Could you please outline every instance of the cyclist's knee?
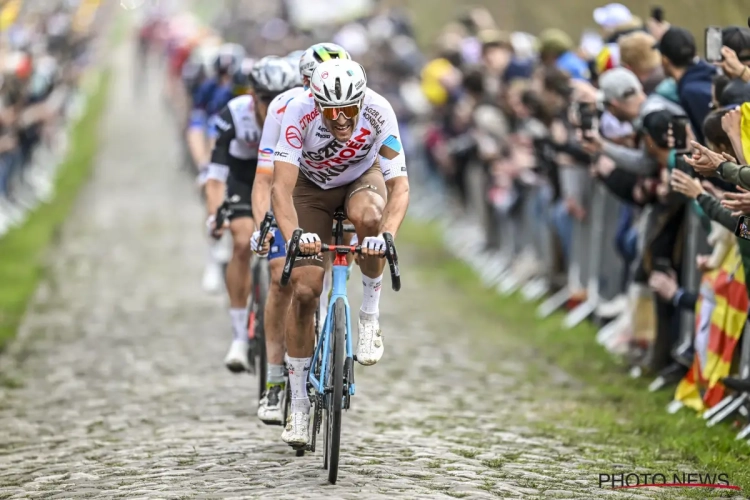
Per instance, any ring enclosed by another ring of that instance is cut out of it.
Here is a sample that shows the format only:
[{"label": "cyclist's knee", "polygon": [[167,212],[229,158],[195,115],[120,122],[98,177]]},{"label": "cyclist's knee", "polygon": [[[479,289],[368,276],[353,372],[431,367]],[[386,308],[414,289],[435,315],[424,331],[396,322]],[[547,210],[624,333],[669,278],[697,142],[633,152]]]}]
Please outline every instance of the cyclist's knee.
[{"label": "cyclist's knee", "polygon": [[322,269],[312,266],[307,266],[295,270],[294,274],[300,273],[293,278],[293,289],[295,301],[303,308],[313,310],[317,307],[317,301],[322,291]]},{"label": "cyclist's knee", "polygon": [[232,228],[233,254],[235,256],[239,259],[249,261],[252,255],[251,248],[251,242],[252,232],[243,227],[244,228]]},{"label": "cyclist's knee", "polygon": [[382,207],[374,203],[358,207],[354,214],[350,214],[350,218],[358,232],[370,235],[374,235],[378,233],[382,217]]}]

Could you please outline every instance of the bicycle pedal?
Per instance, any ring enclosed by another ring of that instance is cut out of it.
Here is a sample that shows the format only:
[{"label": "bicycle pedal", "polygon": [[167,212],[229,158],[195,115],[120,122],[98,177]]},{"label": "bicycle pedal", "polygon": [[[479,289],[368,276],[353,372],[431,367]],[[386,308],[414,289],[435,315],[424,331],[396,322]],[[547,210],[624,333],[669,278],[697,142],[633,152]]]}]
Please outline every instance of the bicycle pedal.
[{"label": "bicycle pedal", "polygon": [[352,358],[354,362],[358,361],[357,356],[355,353]]}]

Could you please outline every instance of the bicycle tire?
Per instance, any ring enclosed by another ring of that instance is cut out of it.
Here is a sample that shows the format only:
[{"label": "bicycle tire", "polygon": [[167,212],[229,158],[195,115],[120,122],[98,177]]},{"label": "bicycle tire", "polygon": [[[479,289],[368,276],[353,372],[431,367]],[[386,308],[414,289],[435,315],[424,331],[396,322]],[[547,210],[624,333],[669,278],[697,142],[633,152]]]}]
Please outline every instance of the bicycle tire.
[{"label": "bicycle tire", "polygon": [[253,276],[255,289],[258,293],[255,302],[255,334],[258,357],[258,374],[259,388],[258,401],[262,398],[263,393],[266,389],[267,379],[267,355],[265,339],[264,318],[265,307],[268,291],[270,278],[267,265],[264,265],[265,260],[261,260],[256,264]]},{"label": "bicycle tire", "polygon": [[328,481],[332,484],[336,484],[339,466],[343,395],[345,343],[346,329],[346,310],[343,298],[338,298],[334,305],[334,311],[333,326],[331,330],[332,354],[331,375],[332,391],[329,395],[327,406],[327,435],[326,444],[328,460]]}]

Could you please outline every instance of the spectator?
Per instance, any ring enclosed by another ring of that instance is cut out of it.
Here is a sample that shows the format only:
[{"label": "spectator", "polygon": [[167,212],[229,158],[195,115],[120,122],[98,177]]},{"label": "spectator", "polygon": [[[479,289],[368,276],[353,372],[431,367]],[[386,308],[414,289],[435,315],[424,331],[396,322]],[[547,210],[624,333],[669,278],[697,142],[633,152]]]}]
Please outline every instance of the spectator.
[{"label": "spectator", "polygon": [[693,131],[699,142],[703,143],[702,124],[710,111],[712,78],[716,73],[716,69],[704,61],[697,59],[695,40],[692,34],[683,28],[675,27],[670,27],[661,39],[658,46],[662,56],[662,63],[666,75],[674,79],[677,83],[680,103],[690,120]]},{"label": "spectator", "polygon": [[652,94],[665,77],[661,63],[661,57],[659,51],[655,49],[656,40],[646,32],[638,31],[620,37],[618,40],[621,66],[630,70],[636,75],[642,84],[646,94]]},{"label": "spectator", "polygon": [[578,79],[587,80],[591,77],[587,62],[574,52],[574,44],[571,38],[563,31],[556,29],[549,29],[542,32],[539,37],[540,49],[540,55],[542,63],[547,66],[554,66],[561,70],[566,72],[572,79]]}]

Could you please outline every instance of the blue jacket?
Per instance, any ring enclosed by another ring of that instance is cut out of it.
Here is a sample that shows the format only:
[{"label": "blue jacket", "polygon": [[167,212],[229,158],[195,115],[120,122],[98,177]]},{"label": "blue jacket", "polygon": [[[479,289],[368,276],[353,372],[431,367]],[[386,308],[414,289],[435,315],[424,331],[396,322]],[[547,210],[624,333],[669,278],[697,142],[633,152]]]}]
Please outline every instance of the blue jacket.
[{"label": "blue jacket", "polygon": [[697,139],[701,143],[705,143],[705,139],[702,131],[703,123],[707,115],[711,112],[710,105],[712,99],[711,94],[712,79],[716,73],[716,68],[710,65],[701,59],[699,62],[688,67],[685,73],[678,83],[678,92],[681,106],[684,108],[691,122],[692,127]]}]

